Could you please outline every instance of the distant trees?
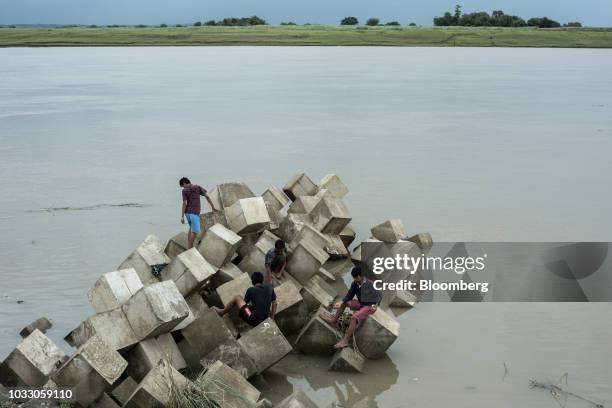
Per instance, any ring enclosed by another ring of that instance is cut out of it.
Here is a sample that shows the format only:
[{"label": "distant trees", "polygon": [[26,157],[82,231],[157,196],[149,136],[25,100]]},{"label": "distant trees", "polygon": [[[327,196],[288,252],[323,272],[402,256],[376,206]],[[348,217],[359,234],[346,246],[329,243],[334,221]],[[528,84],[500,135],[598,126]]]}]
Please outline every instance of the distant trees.
[{"label": "distant trees", "polygon": [[247,17],[237,18],[233,17],[225,18],[219,21],[211,20],[205,22],[204,25],[207,26],[244,26],[265,25],[268,23],[264,20],[256,16]]},{"label": "distant trees", "polygon": [[161,28],[165,28],[168,27],[167,24],[162,23],[162,25],[161,23],[159,27]]},{"label": "distant trees", "polygon": [[400,26],[400,23],[396,21],[393,21],[385,23],[385,26]]},{"label": "distant trees", "polygon": [[366,25],[369,26],[378,26],[380,24],[380,20],[377,18],[370,18],[366,21]]},{"label": "distant trees", "polygon": [[[550,28],[559,27],[560,23],[547,17],[530,18],[527,22],[522,18],[518,16],[505,14],[502,10],[494,10],[491,15],[483,11],[468,13],[462,13],[460,5],[456,5],[453,15],[448,11],[442,16],[434,17],[433,21],[435,26],[469,26],[480,27],[484,26],[501,27],[527,27],[525,26],[544,28]],[[574,22],[571,24],[580,24],[575,26],[578,27],[582,25],[580,23]],[[569,22],[566,26],[569,26]]]},{"label": "distant trees", "polygon": [[412,22],[408,25],[411,27],[415,27],[418,25],[416,23]]},{"label": "distant trees", "polygon": [[198,27],[202,26],[202,22],[198,21],[194,23],[193,26]]},{"label": "distant trees", "polygon": [[280,25],[283,26],[293,26],[298,25],[294,22],[281,22]]},{"label": "distant trees", "polygon": [[355,17],[349,16],[351,17],[346,17],[343,19],[342,19],[340,24],[343,25],[358,25],[359,23],[358,19]]},{"label": "distant trees", "polygon": [[564,27],[582,27],[582,24],[579,22],[569,22],[565,24],[564,23]]}]

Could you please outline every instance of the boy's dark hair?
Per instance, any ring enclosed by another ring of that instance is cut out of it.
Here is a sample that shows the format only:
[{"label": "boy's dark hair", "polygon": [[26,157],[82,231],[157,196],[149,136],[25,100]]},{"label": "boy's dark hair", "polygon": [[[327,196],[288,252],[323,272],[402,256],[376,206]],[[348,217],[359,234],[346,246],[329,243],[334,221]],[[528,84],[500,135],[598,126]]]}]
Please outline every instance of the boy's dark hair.
[{"label": "boy's dark hair", "polygon": [[361,267],[357,266],[351,270],[351,275],[354,279],[355,278],[359,276],[362,276],[362,272]]},{"label": "boy's dark hair", "polygon": [[260,284],[264,282],[264,275],[260,272],[254,272],[251,277],[251,281],[253,285]]},{"label": "boy's dark hair", "polygon": [[286,246],[284,241],[279,239],[275,243],[275,249],[279,250],[284,249],[285,249]]},{"label": "boy's dark hair", "polygon": [[190,180],[186,177],[182,177],[179,182],[179,184],[181,187],[186,184],[191,184]]}]

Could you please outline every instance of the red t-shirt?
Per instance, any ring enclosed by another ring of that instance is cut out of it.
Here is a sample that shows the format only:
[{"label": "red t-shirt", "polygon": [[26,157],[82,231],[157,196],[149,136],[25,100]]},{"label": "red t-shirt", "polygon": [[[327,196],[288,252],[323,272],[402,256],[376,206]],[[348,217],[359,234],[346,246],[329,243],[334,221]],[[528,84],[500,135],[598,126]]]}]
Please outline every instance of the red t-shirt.
[{"label": "red t-shirt", "polygon": [[201,210],[201,206],[200,197],[206,195],[207,191],[199,185],[193,184],[189,184],[183,187],[182,194],[183,201],[187,203],[185,213],[200,214]]}]

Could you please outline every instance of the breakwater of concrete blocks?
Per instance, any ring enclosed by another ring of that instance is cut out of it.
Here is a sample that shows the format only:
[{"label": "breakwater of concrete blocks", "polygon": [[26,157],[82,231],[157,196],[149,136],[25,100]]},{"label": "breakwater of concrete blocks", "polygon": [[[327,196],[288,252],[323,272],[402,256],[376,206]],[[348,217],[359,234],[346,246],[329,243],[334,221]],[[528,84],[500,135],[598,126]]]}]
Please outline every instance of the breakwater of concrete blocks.
[{"label": "breakwater of concrete blocks", "polygon": [[[351,347],[336,351],[333,346],[342,336],[342,329],[330,326],[324,318],[344,293],[337,289],[353,266],[361,262],[360,245],[349,251],[356,237],[350,212],[343,199],[349,190],[337,175],[329,174],[316,184],[303,172],[291,178],[282,188],[271,186],[258,196],[243,182],[231,182],[218,185],[208,193],[218,211],[201,214],[202,232],[191,249],[187,249],[187,232],[182,232],[165,242],[151,234],[113,271],[102,274],[84,295],[92,307],[92,314],[66,334],[65,341],[75,349],[68,356],[44,334],[51,325],[44,317],[22,329],[23,340],[0,365],[0,382],[4,387],[67,388],[74,390],[75,406],[100,408],[127,407],[179,407],[183,396],[201,392],[220,407],[258,407],[271,406],[250,381],[291,353],[328,355],[330,370],[357,372],[367,371],[367,360],[381,358],[399,337],[399,324],[388,310],[388,306],[413,307],[415,299],[404,293],[387,293],[381,307],[358,327]],[[212,307],[223,307],[237,295],[243,296],[251,284],[250,275],[255,271],[265,272],[265,256],[279,238],[286,242],[288,251],[286,278],[274,282],[278,305],[274,320],[269,319],[254,327],[247,326],[235,312],[221,318]],[[373,227],[368,241],[388,243],[391,248],[396,242],[431,243],[428,233],[409,237],[401,221],[388,220]],[[317,407],[302,391],[296,391],[275,407]],[[27,406],[37,401],[19,401]]]}]

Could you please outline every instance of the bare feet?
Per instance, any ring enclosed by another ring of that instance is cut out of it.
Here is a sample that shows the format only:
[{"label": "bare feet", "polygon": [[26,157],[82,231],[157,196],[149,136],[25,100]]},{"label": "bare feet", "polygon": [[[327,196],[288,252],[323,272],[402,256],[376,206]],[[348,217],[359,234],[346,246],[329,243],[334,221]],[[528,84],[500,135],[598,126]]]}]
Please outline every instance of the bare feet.
[{"label": "bare feet", "polygon": [[341,340],[337,343],[334,346],[335,349],[340,349],[345,348],[349,346],[349,344],[345,339]]}]

